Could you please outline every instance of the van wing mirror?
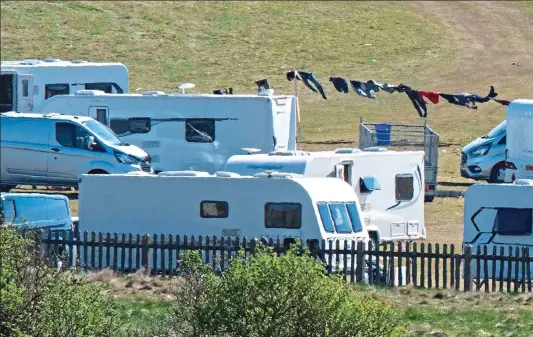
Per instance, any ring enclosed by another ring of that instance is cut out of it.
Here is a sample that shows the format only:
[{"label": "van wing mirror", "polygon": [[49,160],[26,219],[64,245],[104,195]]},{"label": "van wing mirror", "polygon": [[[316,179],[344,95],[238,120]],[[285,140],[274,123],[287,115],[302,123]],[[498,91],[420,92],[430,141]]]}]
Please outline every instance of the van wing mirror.
[{"label": "van wing mirror", "polygon": [[93,148],[98,144],[96,144],[94,136],[88,136],[86,140],[87,142],[87,147],[89,150],[93,150]]}]

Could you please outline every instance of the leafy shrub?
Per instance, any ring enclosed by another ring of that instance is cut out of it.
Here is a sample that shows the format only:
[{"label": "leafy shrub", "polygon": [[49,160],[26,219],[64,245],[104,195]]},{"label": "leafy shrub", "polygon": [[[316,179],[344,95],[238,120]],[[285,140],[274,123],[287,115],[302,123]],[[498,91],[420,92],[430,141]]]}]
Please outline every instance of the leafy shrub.
[{"label": "leafy shrub", "polygon": [[18,234],[14,227],[4,224],[0,229],[0,336],[111,336],[115,334],[120,323],[112,306],[105,298],[101,288],[95,285],[87,284],[82,278],[68,272],[60,272],[48,261],[41,259],[40,252],[34,240],[25,238]]},{"label": "leafy shrub", "polygon": [[261,247],[248,259],[242,252],[232,259],[228,268],[221,277],[216,277],[202,261],[198,253],[186,252],[182,263],[183,281],[175,291],[176,299],[172,317],[173,332],[186,336],[269,336],[353,336],[362,337],[399,336],[403,333],[404,325],[400,315],[395,309],[351,288],[340,278],[323,275],[324,266],[316,262],[308,253],[300,255],[298,245],[294,245],[285,256],[277,257],[270,248]]}]

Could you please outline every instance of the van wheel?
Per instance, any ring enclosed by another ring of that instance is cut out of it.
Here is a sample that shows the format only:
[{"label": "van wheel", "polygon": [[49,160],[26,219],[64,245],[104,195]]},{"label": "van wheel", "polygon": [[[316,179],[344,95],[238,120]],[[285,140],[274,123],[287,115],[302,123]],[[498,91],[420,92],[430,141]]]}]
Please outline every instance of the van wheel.
[{"label": "van wheel", "polygon": [[0,185],[0,192],[8,192],[12,189],[16,187],[16,185]]},{"label": "van wheel", "polygon": [[504,183],[505,175],[505,164],[503,161],[496,164],[491,171],[490,178],[488,181],[490,183]]},{"label": "van wheel", "polygon": [[104,170],[98,169],[94,169],[96,170],[92,170],[87,173],[89,174],[110,174]]},{"label": "van wheel", "polygon": [[428,202],[433,202],[435,197],[436,196],[433,195],[429,196],[425,196],[425,200],[423,201]]}]

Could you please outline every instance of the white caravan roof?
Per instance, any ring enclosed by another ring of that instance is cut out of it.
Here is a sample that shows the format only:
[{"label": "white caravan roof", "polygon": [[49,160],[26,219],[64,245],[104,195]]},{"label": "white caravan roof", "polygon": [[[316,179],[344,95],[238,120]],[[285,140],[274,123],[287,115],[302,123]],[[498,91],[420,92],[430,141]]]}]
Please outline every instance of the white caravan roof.
[{"label": "white caravan roof", "polygon": [[58,67],[105,67],[114,66],[125,67],[124,64],[116,62],[91,62],[83,60],[71,60],[73,61],[55,59],[51,58],[47,58],[43,60],[35,59],[31,59],[8,61],[1,61],[1,66],[2,70],[7,70],[10,68],[12,69],[27,68]]}]

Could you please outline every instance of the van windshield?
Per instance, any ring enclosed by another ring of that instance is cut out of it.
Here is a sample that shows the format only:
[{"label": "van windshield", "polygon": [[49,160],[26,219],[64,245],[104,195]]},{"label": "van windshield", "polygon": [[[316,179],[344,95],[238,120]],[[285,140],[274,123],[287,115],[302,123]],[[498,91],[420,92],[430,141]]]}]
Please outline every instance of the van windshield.
[{"label": "van windshield", "polygon": [[95,120],[89,120],[81,123],[101,139],[101,140],[110,145],[123,146],[130,145],[122,141],[105,125]]},{"label": "van windshield", "polygon": [[506,130],[506,120],[505,120],[502,122],[488,133],[486,136],[482,137],[483,138],[495,138],[503,134]]}]

